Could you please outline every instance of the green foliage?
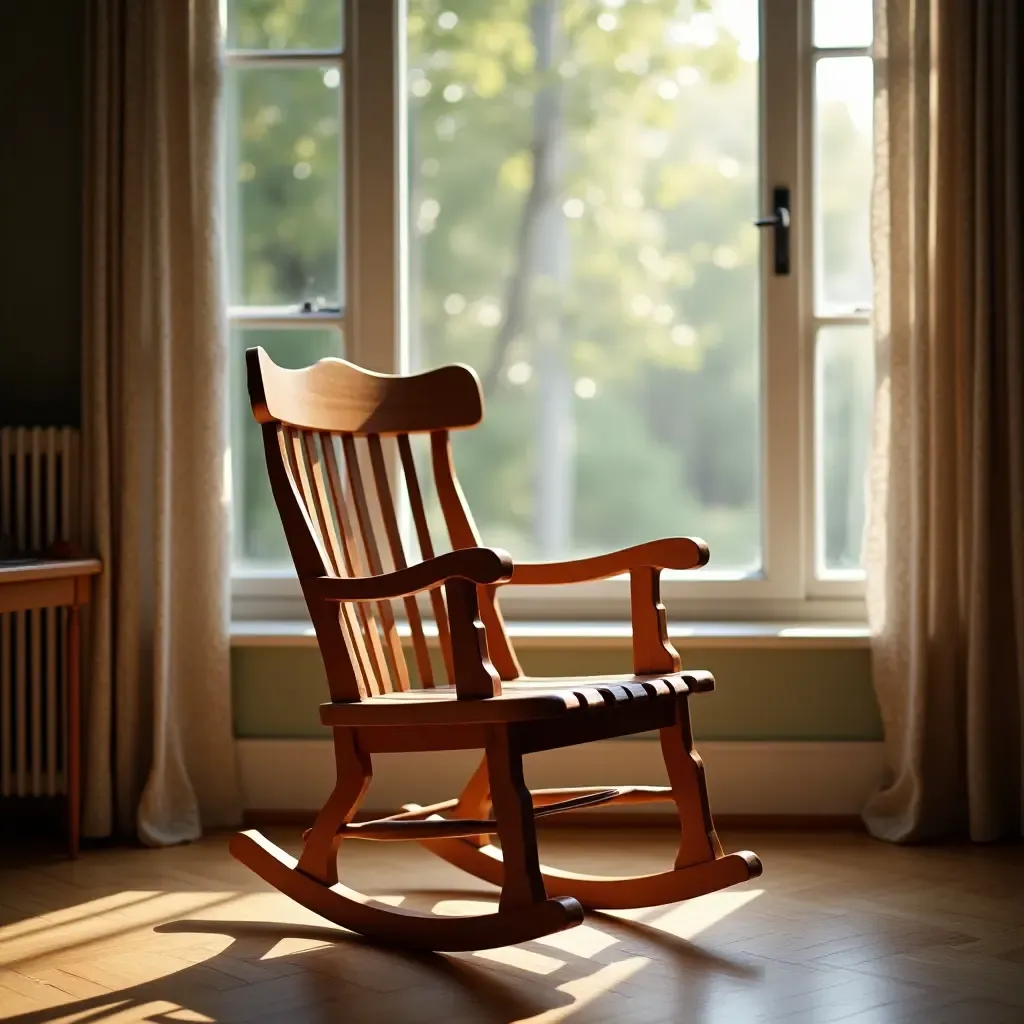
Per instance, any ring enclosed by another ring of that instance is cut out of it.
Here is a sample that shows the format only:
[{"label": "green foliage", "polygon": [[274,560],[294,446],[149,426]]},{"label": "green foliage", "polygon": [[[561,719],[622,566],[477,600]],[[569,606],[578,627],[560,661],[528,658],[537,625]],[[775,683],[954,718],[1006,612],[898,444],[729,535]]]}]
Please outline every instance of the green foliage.
[{"label": "green foliage", "polygon": [[[553,402],[572,416],[569,546],[584,552],[681,532],[708,538],[715,567],[757,567],[760,557],[760,240],[750,221],[759,212],[758,68],[710,0],[409,0],[407,21],[410,344],[415,363],[469,362],[490,382],[486,423],[456,440],[457,466],[485,539],[526,558],[538,553],[538,522],[547,512],[537,484],[539,460],[554,457],[539,427]],[[229,194],[238,195],[231,220],[234,301],[265,304],[338,299],[339,88],[331,88],[325,71],[236,71],[228,93],[229,115],[240,126],[229,160]],[[241,46],[329,46],[339,37],[338,0],[234,0],[230,38]],[[859,251],[842,236],[864,216],[863,159],[843,106],[822,110],[822,129],[834,166],[850,171],[827,190],[829,267],[846,274]],[[539,211],[528,206],[535,187],[536,118],[548,103],[557,119],[556,187]],[[243,549],[269,558],[282,552],[262,500],[252,494]],[[837,434],[829,480],[840,505],[850,489],[846,435]],[[554,18],[555,53],[548,66],[539,61],[534,31],[543,6]],[[544,337],[552,338],[566,386],[536,372]],[[523,249],[523,216],[544,229],[536,252]],[[850,545],[841,525],[827,541],[839,557]],[[517,307],[509,283],[519,274],[528,278]],[[850,420],[837,411],[828,424],[839,432]],[[245,452],[258,475],[259,441]]]}]

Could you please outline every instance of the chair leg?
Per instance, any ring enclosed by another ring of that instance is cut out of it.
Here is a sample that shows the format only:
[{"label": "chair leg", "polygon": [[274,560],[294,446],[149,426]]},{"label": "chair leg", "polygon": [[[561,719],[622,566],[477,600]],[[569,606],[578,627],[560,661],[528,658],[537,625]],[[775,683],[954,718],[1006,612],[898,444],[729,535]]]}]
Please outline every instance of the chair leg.
[{"label": "chair leg", "polygon": [[675,863],[676,868],[682,868],[723,857],[723,851],[715,830],[709,803],[703,762],[694,747],[687,696],[682,694],[677,700],[675,723],[659,731],[664,761],[676,804],[681,827],[681,840]]},{"label": "chair leg", "polygon": [[370,757],[358,748],[354,729],[334,729],[334,739],[337,780],[331,795],[319,813],[307,836],[297,864],[298,870],[329,886],[338,883],[336,837],[339,827],[351,821],[372,779],[372,767]]},{"label": "chair leg", "polygon": [[[478,846],[462,838],[423,840],[422,845],[450,863],[489,883],[503,886],[501,909],[537,900],[542,892],[549,897],[571,897],[588,909],[627,909],[662,905],[706,895],[761,875],[762,863],[751,851],[724,854],[713,825],[702,761],[694,749],[686,696],[677,698],[675,721],[660,731],[663,754],[681,826],[681,840],[673,869],[654,874],[631,876],[591,876],[538,865],[530,797],[522,779],[522,763],[513,728],[511,738],[497,732],[487,745],[487,762],[490,766],[491,794],[502,850],[490,845]],[[479,771],[467,791],[478,782]]]},{"label": "chair leg", "polygon": [[499,909],[504,910],[542,902],[547,898],[539,860],[532,798],[523,777],[522,754],[512,730],[507,727],[496,727],[487,732],[486,761],[490,786],[490,796],[501,844],[504,869]]}]

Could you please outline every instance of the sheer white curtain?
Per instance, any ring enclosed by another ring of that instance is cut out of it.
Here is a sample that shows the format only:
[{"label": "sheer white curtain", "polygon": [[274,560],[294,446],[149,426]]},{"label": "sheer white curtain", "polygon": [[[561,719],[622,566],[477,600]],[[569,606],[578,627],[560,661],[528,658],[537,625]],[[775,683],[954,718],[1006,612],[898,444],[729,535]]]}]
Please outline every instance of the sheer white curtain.
[{"label": "sheer white curtain", "polygon": [[877,176],[874,215],[878,384],[867,554],[875,684],[884,720],[889,778],[865,811],[871,832],[896,842],[959,835],[982,841],[1021,834],[1024,821],[1024,398],[1021,164],[1022,14],[1018,0],[876,0],[876,102]]},{"label": "sheer white curtain", "polygon": [[227,514],[223,465],[225,448],[225,363],[218,252],[217,102],[220,82],[218,0],[88,0],[85,150],[83,409],[85,531],[105,563],[91,619],[89,680],[86,698],[84,834],[92,836],[136,834],[146,844],[159,845],[196,838],[204,825],[233,825],[240,816],[231,725],[228,627]]}]

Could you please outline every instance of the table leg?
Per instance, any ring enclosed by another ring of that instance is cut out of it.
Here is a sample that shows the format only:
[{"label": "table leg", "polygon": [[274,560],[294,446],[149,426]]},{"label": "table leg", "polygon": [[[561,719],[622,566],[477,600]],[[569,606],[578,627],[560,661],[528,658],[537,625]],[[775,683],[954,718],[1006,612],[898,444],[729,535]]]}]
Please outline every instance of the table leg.
[{"label": "table leg", "polygon": [[80,842],[80,810],[81,804],[80,781],[80,640],[79,609],[77,605],[71,605],[68,610],[67,645],[68,660],[67,727],[66,750],[67,812],[67,824],[69,851],[71,858],[78,858]]}]

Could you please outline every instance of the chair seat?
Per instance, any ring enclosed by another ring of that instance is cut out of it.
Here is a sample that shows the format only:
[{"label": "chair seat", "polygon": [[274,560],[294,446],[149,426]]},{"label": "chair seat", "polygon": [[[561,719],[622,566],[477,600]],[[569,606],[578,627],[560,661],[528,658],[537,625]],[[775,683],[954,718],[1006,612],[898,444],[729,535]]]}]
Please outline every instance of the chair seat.
[{"label": "chair seat", "polygon": [[320,706],[321,722],[327,726],[371,726],[438,725],[536,720],[612,707],[630,702],[669,699],[680,693],[699,693],[714,690],[714,679],[710,671],[686,670],[674,674],[567,677],[527,677],[503,684],[503,693],[497,697],[478,700],[458,700],[454,685],[394,692],[349,703],[327,703]]}]

